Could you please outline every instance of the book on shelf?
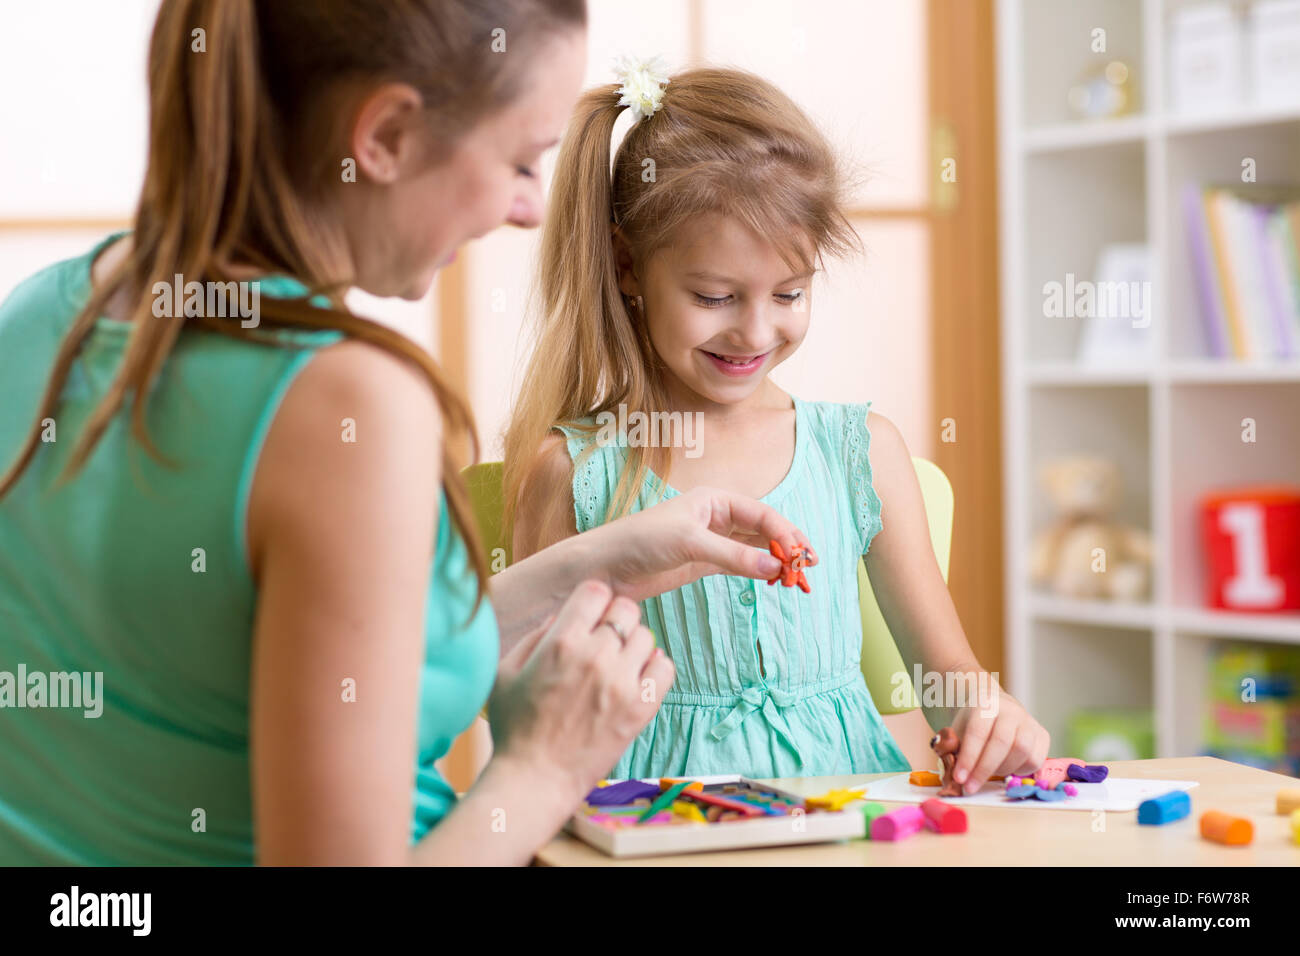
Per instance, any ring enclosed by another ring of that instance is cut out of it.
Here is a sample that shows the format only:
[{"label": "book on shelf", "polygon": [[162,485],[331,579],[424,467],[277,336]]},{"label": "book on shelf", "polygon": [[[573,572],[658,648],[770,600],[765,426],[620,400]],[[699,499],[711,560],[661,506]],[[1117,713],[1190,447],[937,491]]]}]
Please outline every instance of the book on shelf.
[{"label": "book on shelf", "polygon": [[1292,360],[1300,358],[1300,187],[1223,187],[1191,185],[1184,194],[1184,208],[1193,275],[1208,352],[1213,358],[1243,360]]}]

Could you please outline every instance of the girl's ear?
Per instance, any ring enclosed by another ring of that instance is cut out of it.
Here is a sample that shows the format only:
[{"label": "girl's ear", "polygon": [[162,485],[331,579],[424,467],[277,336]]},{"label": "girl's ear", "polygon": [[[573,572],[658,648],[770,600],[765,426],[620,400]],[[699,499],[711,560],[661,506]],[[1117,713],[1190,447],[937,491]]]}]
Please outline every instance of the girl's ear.
[{"label": "girl's ear", "polygon": [[612,229],[612,240],[614,245],[615,263],[618,275],[618,282],[620,290],[624,295],[633,297],[641,295],[638,281],[634,271],[634,259],[629,244],[618,226],[614,225]]}]

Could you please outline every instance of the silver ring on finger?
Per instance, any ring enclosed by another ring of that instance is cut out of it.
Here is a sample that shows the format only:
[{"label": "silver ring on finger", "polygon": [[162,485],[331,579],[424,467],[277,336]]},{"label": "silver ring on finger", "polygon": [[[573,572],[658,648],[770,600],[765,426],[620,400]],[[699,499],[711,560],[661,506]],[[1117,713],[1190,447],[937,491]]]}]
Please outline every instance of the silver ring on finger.
[{"label": "silver ring on finger", "polygon": [[607,626],[614,631],[622,643],[627,644],[628,636],[618,624],[611,620],[606,619],[601,622],[601,626]]}]

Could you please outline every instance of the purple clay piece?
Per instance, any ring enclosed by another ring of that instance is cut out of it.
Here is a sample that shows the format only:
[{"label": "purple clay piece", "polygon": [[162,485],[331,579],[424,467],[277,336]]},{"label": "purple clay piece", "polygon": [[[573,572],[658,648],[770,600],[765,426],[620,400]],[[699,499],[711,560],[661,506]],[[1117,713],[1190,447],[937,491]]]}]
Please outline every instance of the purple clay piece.
[{"label": "purple clay piece", "polygon": [[638,780],[628,780],[591,790],[585,799],[588,806],[624,806],[638,799],[659,797],[661,791],[658,785],[644,783]]},{"label": "purple clay piece", "polygon": [[1079,782],[1090,783],[1096,783],[1104,781],[1108,775],[1108,767],[1101,765],[1091,765],[1081,766],[1073,764],[1067,768],[1067,775],[1069,779]]},{"label": "purple clay piece", "polygon": [[1006,788],[1005,794],[1008,798],[1017,800],[1028,798],[1034,796],[1037,789],[1034,785],[1021,785],[1013,787]]},{"label": "purple clay piece", "polygon": [[1061,786],[1067,796],[1072,797],[1077,796],[1078,792],[1078,787],[1071,783],[1063,783]]},{"label": "purple clay piece", "polygon": [[1034,795],[1041,801],[1046,802],[1057,802],[1065,799],[1066,794],[1060,790],[1049,790],[1036,786]]}]

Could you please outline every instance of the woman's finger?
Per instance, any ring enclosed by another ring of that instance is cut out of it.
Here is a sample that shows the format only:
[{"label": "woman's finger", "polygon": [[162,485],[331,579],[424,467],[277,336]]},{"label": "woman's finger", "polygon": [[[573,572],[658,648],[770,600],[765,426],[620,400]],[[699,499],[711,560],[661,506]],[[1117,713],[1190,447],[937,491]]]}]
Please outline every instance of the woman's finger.
[{"label": "woman's finger", "polygon": [[513,673],[521,669],[556,620],[556,614],[552,612],[542,623],[519,639],[511,649],[501,658],[498,668],[499,672]]},{"label": "woman's finger", "polygon": [[619,655],[621,668],[633,675],[639,677],[652,654],[655,649],[654,637],[647,627],[637,625],[632,630]]},{"label": "woman's finger", "polygon": [[653,690],[654,697],[646,703],[655,705],[650,711],[650,716],[656,711],[664,696],[672,686],[675,679],[675,665],[663,652],[656,648],[647,659],[641,671],[641,687]]},{"label": "woman's finger", "polygon": [[621,646],[625,645],[640,623],[641,614],[639,605],[628,598],[620,596],[613,599],[602,617],[597,623],[594,633],[598,633],[618,641]]},{"label": "woman's finger", "polygon": [[724,491],[713,491],[711,499],[712,511],[710,530],[736,540],[741,540],[764,548],[770,540],[777,540],[787,552],[795,545],[803,546],[809,556],[810,564],[818,563],[816,553],[802,530],[770,506],[749,497]]},{"label": "woman's finger", "polygon": [[590,635],[605,614],[613,599],[613,593],[608,584],[592,579],[582,582],[575,588],[558,612],[554,625],[542,637],[537,646],[560,640],[562,636],[573,634]]},{"label": "woman's finger", "polygon": [[710,567],[710,572],[767,580],[780,571],[782,564],[767,551],[752,547],[710,531],[706,531],[693,542],[694,559]]}]

